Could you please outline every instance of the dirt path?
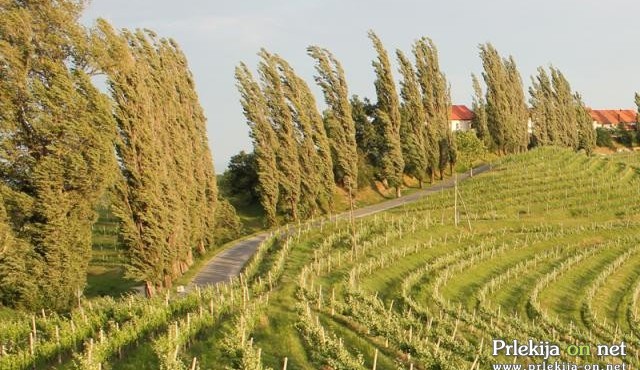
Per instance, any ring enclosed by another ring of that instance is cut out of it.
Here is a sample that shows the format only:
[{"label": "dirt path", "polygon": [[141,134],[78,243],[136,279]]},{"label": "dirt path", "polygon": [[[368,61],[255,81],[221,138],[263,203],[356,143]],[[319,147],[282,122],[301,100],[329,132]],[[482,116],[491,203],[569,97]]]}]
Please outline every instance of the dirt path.
[{"label": "dirt path", "polygon": [[[200,286],[212,285],[218,283],[229,281],[233,277],[238,276],[246,262],[250,259],[262,241],[268,238],[271,232],[263,232],[246,239],[240,241],[213,257],[196,275],[191,285]],[[354,216],[358,218],[370,215],[401,206],[405,204],[416,202],[426,196],[454,186],[454,180],[451,178],[425,189],[413,193],[409,195],[360,208],[354,211]],[[484,165],[474,169],[474,176],[490,170],[490,165]],[[333,216],[331,220],[349,217],[349,212]],[[462,181],[468,178],[470,174],[466,173],[458,175],[458,181]]]}]

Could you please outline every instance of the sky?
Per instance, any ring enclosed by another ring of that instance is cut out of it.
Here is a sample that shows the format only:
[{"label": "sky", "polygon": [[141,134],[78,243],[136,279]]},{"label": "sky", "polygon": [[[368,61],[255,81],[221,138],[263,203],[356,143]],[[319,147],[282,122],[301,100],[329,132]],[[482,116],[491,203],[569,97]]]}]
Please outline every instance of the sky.
[{"label": "sky", "polygon": [[374,72],[370,62],[376,57],[366,31],[373,29],[382,40],[392,57],[398,48],[410,54],[412,42],[423,36],[431,37],[438,47],[441,67],[451,86],[453,104],[470,104],[472,91],[470,74],[483,72],[477,50],[480,43],[491,42],[503,56],[513,55],[527,88],[537,67],[553,65],[562,71],[587,104],[594,108],[634,108],[634,92],[640,90],[640,51],[638,47],[640,2],[633,0],[449,0],[445,1],[423,0],[357,0],[237,0],[233,1],[189,0],[92,0],[83,17],[83,22],[88,25],[103,17],[119,28],[148,28],[177,41],[185,53],[196,81],[198,95],[208,120],[207,127],[217,173],[222,173],[227,166],[230,157],[242,150],[251,151],[251,143],[234,78],[234,68],[242,60],[255,71],[258,50],[262,47],[285,58],[312,87],[320,108],[324,107],[321,91],[313,84],[314,62],[306,53],[306,46],[317,45],[330,49],[343,65],[351,93],[375,101]]}]

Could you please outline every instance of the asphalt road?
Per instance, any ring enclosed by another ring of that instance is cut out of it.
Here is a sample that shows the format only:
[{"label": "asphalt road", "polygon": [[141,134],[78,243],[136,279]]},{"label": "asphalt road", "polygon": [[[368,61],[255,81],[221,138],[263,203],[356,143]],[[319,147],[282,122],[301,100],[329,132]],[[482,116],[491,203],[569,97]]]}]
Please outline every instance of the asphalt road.
[{"label": "asphalt road", "polygon": [[[263,232],[246,239],[240,241],[213,257],[197,274],[190,285],[201,287],[229,281],[230,279],[239,275],[243,267],[255,252],[262,241],[269,237],[270,232]],[[415,202],[428,195],[454,186],[454,179],[448,179],[423,190],[417,191],[409,195],[368,206],[356,209],[354,212],[354,217],[359,218],[367,216],[410,203]],[[475,176],[491,169],[489,165],[484,165],[474,169],[473,172]],[[332,220],[350,217],[348,212],[331,217]],[[466,173],[458,175],[458,181],[462,181],[468,178],[470,174]]]}]

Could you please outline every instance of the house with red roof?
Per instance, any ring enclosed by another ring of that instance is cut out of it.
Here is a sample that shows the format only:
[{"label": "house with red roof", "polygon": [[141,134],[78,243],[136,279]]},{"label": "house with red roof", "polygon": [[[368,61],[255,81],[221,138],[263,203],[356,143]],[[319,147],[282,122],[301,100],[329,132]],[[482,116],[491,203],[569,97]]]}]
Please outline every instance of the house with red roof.
[{"label": "house with red roof", "polygon": [[452,105],[450,115],[450,123],[452,131],[469,131],[472,127],[471,123],[474,117],[474,113],[467,106],[463,105]]},{"label": "house with red roof", "polygon": [[589,112],[593,120],[593,125],[594,129],[599,127],[611,129],[617,128],[622,123],[627,129],[632,129],[636,127],[638,122],[638,114],[636,110],[630,109],[608,110],[598,110],[590,109]]}]

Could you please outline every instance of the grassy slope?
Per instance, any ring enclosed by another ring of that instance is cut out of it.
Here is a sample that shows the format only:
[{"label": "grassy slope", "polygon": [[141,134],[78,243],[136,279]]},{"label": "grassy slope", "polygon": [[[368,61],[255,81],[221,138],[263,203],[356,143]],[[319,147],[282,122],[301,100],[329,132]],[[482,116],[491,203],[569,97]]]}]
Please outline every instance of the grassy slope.
[{"label": "grassy slope", "polygon": [[[638,193],[638,174],[636,170],[618,165],[618,158],[590,159],[563,151],[550,151],[525,156],[522,163],[504,165],[505,172],[500,169],[461,186],[471,217],[479,217],[473,221],[474,234],[485,233],[503,244],[522,239],[522,234],[510,232],[503,236],[497,230],[518,229],[521,225],[536,226],[547,225],[552,228],[579,228],[596,223],[614,222],[623,219],[635,222],[640,221],[636,212],[628,207],[632,198],[628,190]],[[571,248],[578,249],[607,240],[615,240],[621,229],[587,232],[560,236],[536,243],[529,248],[518,248],[474,265],[454,275],[443,287],[443,296],[454,304],[459,302],[471,312],[476,304],[475,294],[491,278],[539,254],[557,247],[567,248],[566,256],[561,254],[523,273],[490,297],[493,307],[501,306],[502,312],[518,312],[518,317],[527,317],[525,303],[530,291],[539,279],[572,254]],[[389,212],[397,217],[424,217],[427,212],[431,218],[442,218],[442,225],[436,225],[393,242],[392,248],[397,248],[434,237],[450,237],[448,241],[437,248],[429,249],[411,257],[397,260],[385,268],[379,268],[360,283],[361,287],[377,294],[387,302],[398,298],[401,283],[408,273],[428,261],[464,247],[453,238],[459,231],[451,224],[449,203],[445,213],[440,213],[443,200],[453,195],[446,191],[441,199],[427,200],[403,210],[396,210]],[[585,289],[604,266],[628,248],[626,243],[600,251],[580,265],[579,269],[570,270],[540,294],[541,304],[550,314],[567,324],[571,321],[580,323],[580,309]],[[277,294],[271,297],[271,317],[255,333],[258,345],[262,347],[266,364],[277,367],[279,358],[293,350],[296,357],[304,357],[299,348],[286,345],[296,341],[297,333],[290,329],[295,321],[295,313],[292,307],[296,301],[293,284],[285,281]],[[348,321],[335,321],[323,315],[325,325],[343,338],[354,352],[371,352],[377,340],[356,329]],[[629,301],[623,296],[629,282],[637,280],[637,274],[633,269],[621,268],[618,273],[613,275],[597,297],[608,302]],[[349,267],[344,266],[321,278],[318,283],[326,287],[343,285]],[[301,250],[288,266],[289,271],[296,272],[304,262],[304,253],[309,262],[312,258],[310,247],[300,246]],[[599,309],[611,321],[624,321],[625,305],[613,304],[614,309]],[[427,282],[416,291],[418,301],[431,305],[433,293]],[[593,193],[584,190],[591,177],[595,179]],[[383,368],[391,368],[392,356],[385,356]],[[499,184],[504,181],[503,187],[490,189],[491,184]],[[637,266],[638,260],[630,259],[628,264]],[[474,331],[470,329],[461,330],[466,336]],[[625,163],[634,162],[636,158],[625,158]],[[377,254],[374,250],[367,255],[373,259]]]},{"label": "grassy slope", "polygon": [[[466,345],[489,341],[493,334],[488,329],[507,335],[512,330],[528,337],[550,329],[532,314],[526,303],[534,286],[562,263],[592,247],[598,249],[575,267],[562,270],[555,280],[540,290],[538,299],[551,324],[561,331],[573,321],[577,328],[593,335],[593,341],[604,341],[609,329],[597,330],[584,321],[580,311],[585,292],[608,263],[635,244],[620,238],[640,234],[640,209],[635,201],[640,194],[640,174],[634,157],[588,158],[565,151],[545,149],[504,159],[494,171],[461,184],[460,191],[467,208],[460,211],[462,220],[470,219],[473,228],[472,232],[453,225],[452,190],[435,194],[420,202],[358,221],[360,252],[352,259],[346,257],[350,251],[347,224],[326,226],[324,232],[313,231],[294,246],[286,261],[282,279],[270,296],[268,306],[252,335],[262,351],[263,364],[281,369],[283,356],[289,357],[289,368],[314,369],[322,368],[311,355],[318,347],[305,342],[295,325],[299,318],[296,305],[300,300],[300,271],[314,263],[316,252],[322,252],[319,262],[326,264],[313,280],[316,287],[322,286],[325,294],[334,289],[338,303],[345,300],[350,272],[356,267],[361,273],[355,286],[365,294],[378,297],[393,318],[426,314],[413,329],[413,336],[434,352],[435,344],[444,341],[440,350],[448,361],[462,361],[463,368],[469,368],[474,355],[466,350]],[[345,311],[331,315],[326,304],[319,309],[314,305],[313,311],[327,332],[341,338],[352,357],[362,354],[366,368],[371,368],[373,351],[379,348],[378,369],[390,369],[415,363],[417,369],[428,368],[418,355],[408,358],[408,349],[396,342],[409,336],[408,326],[402,336],[394,337],[387,348],[383,338],[372,329],[375,322],[364,322]],[[618,325],[625,335],[632,335],[627,313],[639,277],[640,257],[633,255],[598,288],[592,308],[605,327]],[[224,367],[221,342],[232,321],[226,319],[215,327],[200,334],[182,355],[186,359],[197,356],[204,370]],[[112,369],[131,368],[157,363],[147,340],[140,347],[132,348],[121,361],[114,361]],[[407,286],[420,312],[409,309],[400,292],[409,276],[424,266],[433,268],[418,275],[416,282]],[[481,301],[479,294],[494,278],[508,275]],[[470,252],[477,243],[493,248],[493,252],[476,255]],[[319,250],[324,240],[333,235],[341,236],[328,250]],[[512,276],[507,273],[522,263],[531,263],[536,263]],[[436,262],[460,252],[464,254],[441,265]],[[447,338],[454,338],[461,348],[448,348]],[[429,319],[435,319],[432,332],[423,330]],[[389,256],[383,266],[373,264],[384,256]],[[416,245],[400,256],[392,253]],[[481,319],[478,323],[469,319],[472,313]],[[547,332],[540,339],[551,339],[554,334]],[[273,258],[265,258],[265,266],[273,263]],[[467,318],[461,321],[456,320],[457,315]],[[481,360],[483,370],[488,363]],[[482,304],[484,312],[476,311]],[[472,264],[462,265],[471,258]]]}]

